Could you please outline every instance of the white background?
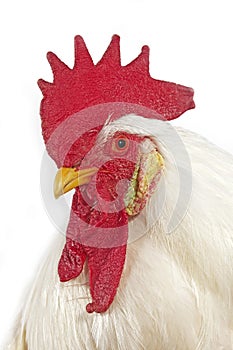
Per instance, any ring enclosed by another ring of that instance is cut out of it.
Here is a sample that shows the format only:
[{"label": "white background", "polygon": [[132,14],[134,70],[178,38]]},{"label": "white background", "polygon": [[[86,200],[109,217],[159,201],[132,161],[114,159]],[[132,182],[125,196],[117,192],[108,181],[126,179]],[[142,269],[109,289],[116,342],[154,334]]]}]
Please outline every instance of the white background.
[{"label": "white background", "polygon": [[34,276],[41,258],[53,236],[55,229],[45,211],[41,197],[40,186],[40,169],[44,146],[41,135],[39,109],[41,94],[36,84],[37,78],[52,79],[50,69],[45,57],[47,51],[52,50],[71,67],[73,62],[73,37],[80,33],[84,38],[95,62],[100,59],[114,33],[121,35],[122,64],[126,64],[138,55],[142,45],[148,44],[151,50],[150,61],[150,73],[155,78],[177,82],[195,88],[196,109],[186,113],[173,123],[196,131],[233,154],[232,127],[233,114],[232,109],[233,52],[232,45],[233,26],[232,17],[232,5],[230,1],[178,0],[157,0],[77,1],[44,1],[13,0],[1,2],[0,15],[0,90],[0,149],[1,153],[0,164],[1,211],[0,238],[0,345],[13,324],[27,285]]}]

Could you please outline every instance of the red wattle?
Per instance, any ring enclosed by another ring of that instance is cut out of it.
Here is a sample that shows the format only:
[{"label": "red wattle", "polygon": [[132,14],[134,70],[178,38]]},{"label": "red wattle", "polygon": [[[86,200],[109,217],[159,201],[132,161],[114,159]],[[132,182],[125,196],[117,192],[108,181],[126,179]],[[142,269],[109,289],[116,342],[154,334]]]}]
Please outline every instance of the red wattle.
[{"label": "red wattle", "polygon": [[87,259],[89,275],[90,292],[92,297],[92,302],[87,305],[87,312],[91,313],[96,312],[100,313],[106,311],[112,303],[117,291],[124,266],[128,233],[128,217],[124,209],[113,213],[101,212],[90,208],[83,199],[79,190],[74,194],[70,220],[67,231],[67,240],[59,262],[58,269],[60,280],[64,282],[77,277],[82,271],[85,260]]},{"label": "red wattle", "polygon": [[58,266],[58,271],[59,277],[61,282],[65,282],[77,277],[82,271],[84,263],[86,259],[86,254],[84,251],[83,246],[76,241],[75,241],[71,239],[67,238],[67,240],[60,259]]},{"label": "red wattle", "polygon": [[86,307],[87,312],[91,313],[94,312],[100,313],[104,312],[108,309],[112,302],[116,294],[120,281],[124,265],[126,253],[126,245],[114,248],[87,248],[86,251],[88,255],[89,280],[90,284],[90,290],[92,297],[92,303],[89,303]]}]

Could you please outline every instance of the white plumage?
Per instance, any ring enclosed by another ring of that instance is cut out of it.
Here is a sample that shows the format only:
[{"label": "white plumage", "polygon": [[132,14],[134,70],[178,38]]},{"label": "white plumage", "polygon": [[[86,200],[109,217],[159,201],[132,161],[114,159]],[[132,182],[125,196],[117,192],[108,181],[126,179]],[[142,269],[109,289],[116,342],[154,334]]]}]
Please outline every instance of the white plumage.
[{"label": "white plumage", "polygon": [[233,180],[233,157],[210,143],[198,135],[184,129],[172,127],[169,123],[156,120],[149,120],[142,117],[129,115],[107,125],[102,132],[106,134],[115,130],[120,130],[152,137],[164,159],[165,167],[158,187],[141,214],[130,222],[130,242],[127,247],[126,262],[117,294],[110,308],[103,314],[87,314],[85,307],[90,298],[87,271],[83,272],[81,276],[69,282],[60,283],[57,272],[57,266],[66,238],[59,234],[51,246],[46,261],[41,269],[28,297],[18,325],[15,339],[8,349],[13,350],[82,350],[86,349],[115,350],[192,350],[233,349]]}]

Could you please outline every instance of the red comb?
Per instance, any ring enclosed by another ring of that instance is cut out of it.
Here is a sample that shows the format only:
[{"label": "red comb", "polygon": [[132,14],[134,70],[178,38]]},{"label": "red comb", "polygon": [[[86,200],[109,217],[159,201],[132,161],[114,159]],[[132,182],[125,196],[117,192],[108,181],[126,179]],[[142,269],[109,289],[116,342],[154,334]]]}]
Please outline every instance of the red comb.
[{"label": "red comb", "polygon": [[[66,65],[54,54],[49,52],[47,56],[53,72],[54,78],[53,84],[40,79],[38,84],[44,96],[41,105],[42,131],[45,142],[46,144],[49,139],[58,126],[70,116],[82,110],[92,106],[113,102],[122,102],[133,105],[125,111],[131,113],[137,113],[137,108],[133,107],[135,105],[148,108],[156,112],[156,118],[160,119],[169,120],[175,119],[187,110],[195,107],[193,100],[193,90],[184,86],[151,78],[149,71],[149,50],[148,46],[143,46],[142,50],[138,57],[126,66],[121,66],[119,40],[119,36],[114,35],[109,46],[100,61],[95,66],[81,36],[75,36],[75,60],[73,70]],[[61,147],[58,140],[57,146],[53,142],[53,147],[57,148]],[[52,157],[56,159],[55,149],[53,151]],[[100,124],[104,123],[106,116],[104,117]],[[100,115],[92,117],[101,119]],[[155,115],[149,117],[155,118]]]}]

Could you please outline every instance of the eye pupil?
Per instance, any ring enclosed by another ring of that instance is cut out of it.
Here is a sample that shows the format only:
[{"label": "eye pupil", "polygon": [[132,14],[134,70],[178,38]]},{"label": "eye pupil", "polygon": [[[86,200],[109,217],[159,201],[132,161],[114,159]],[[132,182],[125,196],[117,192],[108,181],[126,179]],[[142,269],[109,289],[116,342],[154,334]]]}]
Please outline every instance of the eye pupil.
[{"label": "eye pupil", "polygon": [[119,139],[117,145],[118,143],[118,147],[121,149],[123,149],[126,145],[126,141],[123,139]]}]

